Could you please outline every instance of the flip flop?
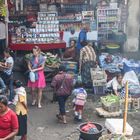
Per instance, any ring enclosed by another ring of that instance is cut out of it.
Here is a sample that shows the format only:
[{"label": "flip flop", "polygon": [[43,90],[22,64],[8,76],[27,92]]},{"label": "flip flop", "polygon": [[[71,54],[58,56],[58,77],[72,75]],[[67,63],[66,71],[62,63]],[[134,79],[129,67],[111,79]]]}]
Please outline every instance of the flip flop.
[{"label": "flip flop", "polygon": [[58,120],[63,120],[61,116],[58,114],[56,116]]}]

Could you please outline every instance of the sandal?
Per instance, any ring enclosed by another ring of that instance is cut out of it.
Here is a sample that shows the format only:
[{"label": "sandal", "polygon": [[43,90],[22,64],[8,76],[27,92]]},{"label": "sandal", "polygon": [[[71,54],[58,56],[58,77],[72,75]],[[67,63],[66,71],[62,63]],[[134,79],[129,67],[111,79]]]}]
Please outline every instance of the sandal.
[{"label": "sandal", "polygon": [[36,100],[33,100],[32,105],[33,106],[35,106],[36,102]]},{"label": "sandal", "polygon": [[60,114],[57,114],[56,116],[58,120],[63,120],[63,119]]}]

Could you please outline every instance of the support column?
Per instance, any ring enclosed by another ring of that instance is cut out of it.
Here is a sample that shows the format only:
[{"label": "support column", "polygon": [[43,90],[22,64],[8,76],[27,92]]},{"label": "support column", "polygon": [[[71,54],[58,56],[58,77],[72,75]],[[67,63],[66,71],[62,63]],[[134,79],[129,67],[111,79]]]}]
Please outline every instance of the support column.
[{"label": "support column", "polygon": [[129,0],[128,5],[128,18],[126,30],[127,37],[127,41],[125,45],[124,50],[126,52],[135,52],[139,50],[139,30],[140,26],[139,24],[140,18],[139,14],[140,14],[139,10],[140,12],[140,0]]}]

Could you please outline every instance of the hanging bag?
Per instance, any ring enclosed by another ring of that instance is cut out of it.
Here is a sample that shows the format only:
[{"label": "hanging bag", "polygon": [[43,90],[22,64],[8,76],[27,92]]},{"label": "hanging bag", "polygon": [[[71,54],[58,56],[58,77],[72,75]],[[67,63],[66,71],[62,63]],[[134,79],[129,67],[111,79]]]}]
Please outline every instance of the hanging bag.
[{"label": "hanging bag", "polygon": [[36,77],[34,72],[30,71],[29,74],[29,78],[31,82],[35,82],[36,81]]}]

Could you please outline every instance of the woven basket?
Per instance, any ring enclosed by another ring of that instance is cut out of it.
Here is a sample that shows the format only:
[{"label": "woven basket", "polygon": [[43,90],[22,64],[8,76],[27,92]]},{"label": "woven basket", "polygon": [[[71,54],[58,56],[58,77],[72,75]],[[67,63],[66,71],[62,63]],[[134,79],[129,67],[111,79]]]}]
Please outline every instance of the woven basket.
[{"label": "woven basket", "polygon": [[108,106],[103,103],[102,104],[102,108],[107,111],[110,112],[116,112],[120,111],[120,103],[113,103],[109,105]]}]

